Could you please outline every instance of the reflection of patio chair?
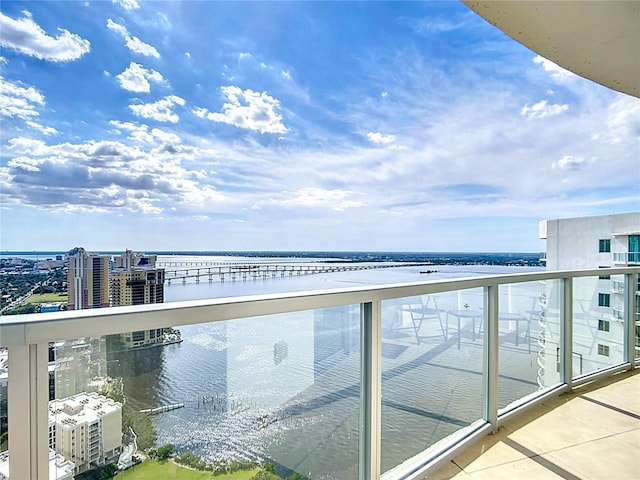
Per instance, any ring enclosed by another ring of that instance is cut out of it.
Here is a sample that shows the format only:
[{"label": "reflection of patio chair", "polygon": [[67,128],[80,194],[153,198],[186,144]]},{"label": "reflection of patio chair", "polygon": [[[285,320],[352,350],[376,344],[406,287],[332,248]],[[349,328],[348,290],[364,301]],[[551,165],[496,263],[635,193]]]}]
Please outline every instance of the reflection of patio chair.
[{"label": "reflection of patio chair", "polygon": [[531,341],[530,328],[531,318],[517,313],[503,312],[499,314],[499,322],[504,323],[508,323],[510,326],[515,323],[515,343],[517,347],[520,342],[520,323],[525,323],[524,332],[524,337],[526,341],[527,345],[528,353],[531,353]]},{"label": "reflection of patio chair", "polygon": [[447,340],[447,334],[442,319],[441,314],[443,311],[438,308],[436,298],[431,296],[423,296],[419,297],[414,297],[414,302],[405,304],[402,308],[402,312],[408,312],[412,323],[412,325],[407,327],[400,327],[397,329],[409,329],[413,330],[418,345],[420,345],[419,331],[422,325],[423,321],[430,319],[438,319],[444,340]]}]

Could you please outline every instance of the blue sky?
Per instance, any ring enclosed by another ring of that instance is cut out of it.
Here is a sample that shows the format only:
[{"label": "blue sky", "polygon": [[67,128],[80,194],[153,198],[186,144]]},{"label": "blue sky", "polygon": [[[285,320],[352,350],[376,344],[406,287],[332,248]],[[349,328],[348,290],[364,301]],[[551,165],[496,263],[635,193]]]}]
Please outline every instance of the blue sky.
[{"label": "blue sky", "polygon": [[538,239],[538,221],[545,219],[628,212],[640,209],[640,101],[576,76],[511,40],[459,2],[152,2],[123,0],[87,2],[2,2],[0,18],[0,198],[0,250],[66,250],[79,245],[91,250],[374,250],[419,251],[541,251],[545,244]]}]

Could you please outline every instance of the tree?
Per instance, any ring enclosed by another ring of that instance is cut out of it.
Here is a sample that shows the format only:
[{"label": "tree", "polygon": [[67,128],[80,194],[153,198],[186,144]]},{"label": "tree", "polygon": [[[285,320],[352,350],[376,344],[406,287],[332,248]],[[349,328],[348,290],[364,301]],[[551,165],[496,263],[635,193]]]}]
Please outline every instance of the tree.
[{"label": "tree", "polygon": [[150,418],[146,415],[138,412],[124,404],[122,411],[122,420],[123,432],[128,432],[130,427],[133,429],[137,436],[137,445],[140,450],[145,450],[154,446],[157,438],[157,434]]},{"label": "tree", "polygon": [[107,480],[112,478],[116,476],[118,470],[115,464],[111,463],[103,467],[100,473],[100,478],[103,480]]},{"label": "tree", "polygon": [[169,443],[158,448],[156,453],[159,460],[165,460],[167,459],[173,454],[174,450],[174,445]]},{"label": "tree", "polygon": [[4,315],[17,315],[35,313],[37,312],[37,306],[34,304],[30,303],[4,312]]},{"label": "tree", "polygon": [[279,477],[273,473],[266,471],[263,469],[251,478],[251,480],[280,480],[280,477]]}]

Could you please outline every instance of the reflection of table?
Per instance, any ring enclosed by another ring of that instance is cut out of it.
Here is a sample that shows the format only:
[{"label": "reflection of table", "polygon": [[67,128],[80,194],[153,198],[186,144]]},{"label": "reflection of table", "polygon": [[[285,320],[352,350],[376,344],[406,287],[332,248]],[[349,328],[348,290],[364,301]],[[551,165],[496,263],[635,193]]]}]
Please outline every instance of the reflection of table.
[{"label": "reflection of table", "polygon": [[525,337],[527,340],[529,350],[529,354],[531,350],[530,343],[530,319],[523,315],[515,313],[499,313],[499,320],[502,322],[516,322],[515,338],[516,336],[516,346],[520,345],[519,344],[519,328],[520,322],[525,322],[526,326]]},{"label": "reflection of table", "polygon": [[482,319],[482,311],[468,310],[452,310],[447,312],[446,319],[446,329],[448,335],[448,324],[449,314],[457,318],[458,344],[458,348],[460,348],[461,334],[461,319],[463,318],[472,319],[472,338],[474,342],[476,338],[476,319]]}]

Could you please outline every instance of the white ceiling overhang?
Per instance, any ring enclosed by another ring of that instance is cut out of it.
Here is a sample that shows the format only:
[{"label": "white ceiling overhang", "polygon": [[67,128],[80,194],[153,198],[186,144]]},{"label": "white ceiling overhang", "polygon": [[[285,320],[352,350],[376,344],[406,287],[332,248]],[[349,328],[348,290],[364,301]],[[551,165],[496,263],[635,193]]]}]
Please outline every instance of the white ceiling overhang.
[{"label": "white ceiling overhang", "polygon": [[476,1],[462,0],[464,4],[515,40],[547,59],[574,73],[617,91],[640,98],[640,2],[636,1]]}]

